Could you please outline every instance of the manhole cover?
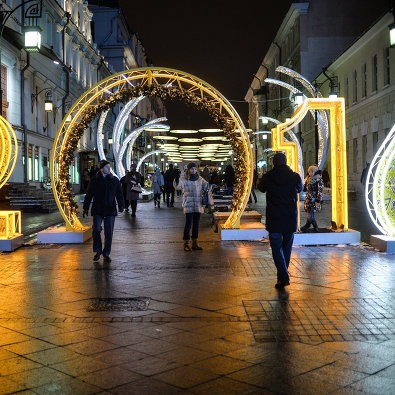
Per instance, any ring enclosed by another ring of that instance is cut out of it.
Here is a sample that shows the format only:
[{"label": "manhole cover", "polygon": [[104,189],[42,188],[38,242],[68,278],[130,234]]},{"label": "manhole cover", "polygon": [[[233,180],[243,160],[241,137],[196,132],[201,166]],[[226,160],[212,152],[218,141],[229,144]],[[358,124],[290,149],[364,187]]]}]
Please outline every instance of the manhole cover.
[{"label": "manhole cover", "polygon": [[147,310],[151,298],[145,297],[138,297],[136,298],[95,298],[91,299],[92,303],[88,306],[87,310],[88,312],[111,311],[143,311]]}]

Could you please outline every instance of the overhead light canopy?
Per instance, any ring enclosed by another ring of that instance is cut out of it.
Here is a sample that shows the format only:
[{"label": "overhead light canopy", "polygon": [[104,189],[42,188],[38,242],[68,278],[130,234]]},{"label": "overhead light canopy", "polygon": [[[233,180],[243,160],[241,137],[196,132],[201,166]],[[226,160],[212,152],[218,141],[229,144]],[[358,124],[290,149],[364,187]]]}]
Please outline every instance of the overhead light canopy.
[{"label": "overhead light canopy", "polygon": [[177,134],[194,134],[199,132],[196,130],[170,130],[170,133]]},{"label": "overhead light canopy", "polygon": [[189,143],[197,142],[201,142],[202,140],[203,139],[195,138],[183,138],[179,139],[179,142],[186,142],[184,143],[191,142]]},{"label": "overhead light canopy", "polygon": [[153,136],[153,139],[160,140],[178,140],[178,138],[174,136],[168,136],[166,135],[162,136],[158,135],[160,136]]},{"label": "overhead light canopy", "polygon": [[202,133],[219,133],[224,131],[221,129],[199,129],[198,131]]}]

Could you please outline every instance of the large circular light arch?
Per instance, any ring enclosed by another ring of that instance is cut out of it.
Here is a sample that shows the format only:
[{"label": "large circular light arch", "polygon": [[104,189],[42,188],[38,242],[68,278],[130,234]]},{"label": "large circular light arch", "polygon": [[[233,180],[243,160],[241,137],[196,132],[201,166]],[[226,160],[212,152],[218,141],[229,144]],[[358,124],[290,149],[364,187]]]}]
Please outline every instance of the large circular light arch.
[{"label": "large circular light arch", "polygon": [[129,70],[113,75],[101,81],[87,91],[75,102],[66,115],[61,124],[54,141],[51,159],[51,178],[54,196],[60,211],[66,223],[66,229],[77,231],[87,229],[81,223],[77,215],[77,205],[74,200],[70,182],[69,169],[78,142],[91,122],[103,112],[121,102],[127,102],[137,96],[156,96],[162,99],[176,99],[202,110],[207,110],[210,115],[220,128],[224,130],[225,135],[229,140],[237,160],[235,165],[236,181],[232,205],[232,212],[223,227],[228,228],[234,228],[239,227],[241,216],[247,204],[251,189],[253,176],[252,152],[247,131],[240,117],[226,98],[214,88],[201,79],[184,72],[167,68],[146,67]]},{"label": "large circular light arch", "polygon": [[12,127],[5,118],[0,115],[0,188],[3,187],[9,178],[15,166],[17,157],[18,148],[17,139],[14,131]]}]

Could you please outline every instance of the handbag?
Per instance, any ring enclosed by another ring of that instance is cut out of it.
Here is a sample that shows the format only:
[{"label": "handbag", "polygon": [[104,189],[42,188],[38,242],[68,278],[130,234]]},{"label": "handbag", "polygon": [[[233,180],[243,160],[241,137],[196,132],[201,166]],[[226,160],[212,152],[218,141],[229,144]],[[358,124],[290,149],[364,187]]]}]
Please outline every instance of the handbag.
[{"label": "handbag", "polygon": [[142,191],[142,189],[140,185],[138,184],[136,184],[132,186],[131,189],[132,192],[141,193]]},{"label": "handbag", "polygon": [[203,193],[202,200],[202,205],[205,206],[213,206],[214,204],[214,202],[212,194],[211,188],[207,190]]}]

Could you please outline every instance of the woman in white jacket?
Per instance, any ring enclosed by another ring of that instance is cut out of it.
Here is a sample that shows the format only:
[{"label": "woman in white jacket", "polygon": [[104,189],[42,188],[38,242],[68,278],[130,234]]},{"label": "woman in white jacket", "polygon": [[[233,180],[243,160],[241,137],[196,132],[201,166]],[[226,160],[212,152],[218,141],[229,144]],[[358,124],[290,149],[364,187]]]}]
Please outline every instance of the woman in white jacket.
[{"label": "woman in white jacket", "polygon": [[[208,190],[208,184],[198,173],[197,165],[193,162],[188,164],[184,177],[180,177],[178,185],[173,186],[178,190],[184,189],[183,200],[183,206],[186,217],[186,221],[184,229],[184,234],[183,238],[184,242],[184,251],[199,250],[203,250],[198,244],[198,235],[200,216],[204,211],[202,203],[202,192]],[[191,236],[190,233],[192,227],[192,248],[190,245],[190,240]]]}]

